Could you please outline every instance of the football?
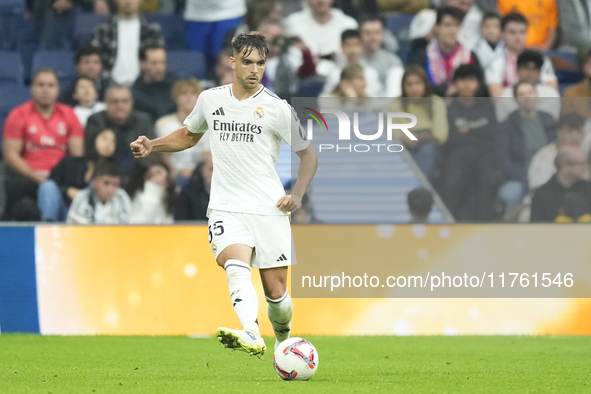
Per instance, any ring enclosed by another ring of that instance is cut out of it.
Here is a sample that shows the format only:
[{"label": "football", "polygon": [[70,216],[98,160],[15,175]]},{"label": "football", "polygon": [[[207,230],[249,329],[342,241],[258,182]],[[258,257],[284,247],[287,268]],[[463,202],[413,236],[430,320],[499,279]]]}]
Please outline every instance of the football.
[{"label": "football", "polygon": [[308,380],[314,375],[318,368],[319,362],[319,358],[318,353],[313,345],[307,340],[297,337],[292,337],[280,343],[277,347],[274,353],[273,362],[276,373],[282,379],[287,381],[296,380]]}]

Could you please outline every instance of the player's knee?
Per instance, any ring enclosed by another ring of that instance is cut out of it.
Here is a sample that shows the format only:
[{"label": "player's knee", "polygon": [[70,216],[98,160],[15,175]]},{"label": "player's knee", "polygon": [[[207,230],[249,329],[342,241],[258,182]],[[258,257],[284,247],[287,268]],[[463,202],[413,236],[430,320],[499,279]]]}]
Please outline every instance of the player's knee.
[{"label": "player's knee", "polygon": [[273,300],[277,300],[283,297],[285,294],[287,290],[285,286],[282,287],[280,286],[277,287],[269,290],[267,295],[266,293],[266,295],[269,299]]}]

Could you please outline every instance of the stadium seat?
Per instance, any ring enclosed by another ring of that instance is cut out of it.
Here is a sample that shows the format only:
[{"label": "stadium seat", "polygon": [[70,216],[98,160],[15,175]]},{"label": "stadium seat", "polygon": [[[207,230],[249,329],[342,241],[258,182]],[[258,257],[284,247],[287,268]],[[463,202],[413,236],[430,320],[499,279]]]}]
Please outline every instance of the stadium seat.
[{"label": "stadium seat", "polygon": [[73,39],[76,46],[91,40],[94,27],[107,18],[105,15],[99,15],[92,13],[79,13],[76,17],[74,26]]},{"label": "stadium seat", "polygon": [[559,89],[560,95],[569,87],[575,84],[580,82],[583,78],[583,74],[579,71],[567,70],[555,70],[559,85]]},{"label": "stadium seat", "polygon": [[178,14],[147,14],[148,19],[159,24],[160,24],[165,41],[167,50],[180,50],[187,49],[186,42],[186,23],[182,16]]},{"label": "stadium seat", "polygon": [[416,14],[399,14],[390,16],[386,21],[386,27],[395,35],[399,42],[410,42],[409,32],[409,28],[412,20]]},{"label": "stadium seat", "polygon": [[324,84],[321,82],[314,80],[305,80],[301,81],[298,88],[297,97],[318,97],[322,91]]},{"label": "stadium seat", "polygon": [[19,52],[0,51],[0,84],[11,83],[23,85],[24,83],[24,69],[22,61]]},{"label": "stadium seat", "polygon": [[0,0],[0,14],[23,14],[25,10],[26,0]]},{"label": "stadium seat", "polygon": [[60,84],[62,87],[76,78],[77,74],[74,63],[74,53],[70,51],[42,50],[43,51],[38,51],[34,54],[32,66],[32,73],[36,72],[39,68],[48,67],[54,69],[58,76]]},{"label": "stadium seat", "polygon": [[37,42],[35,29],[33,23],[29,20],[25,19],[22,15],[12,18],[11,27],[12,41],[15,49],[20,53],[24,68],[25,78],[25,83],[29,82],[31,71],[31,67],[33,56],[37,48]]},{"label": "stadium seat", "polygon": [[167,60],[168,70],[176,79],[194,77],[198,79],[208,79],[205,58],[203,54],[199,52],[186,50],[171,50],[167,52]]},{"label": "stadium seat", "polygon": [[[31,94],[28,88],[24,86],[15,84],[10,84],[8,85],[2,85],[1,89],[2,93],[0,96],[0,131],[3,131],[5,121],[8,115],[13,108],[31,99]],[[0,138],[0,153],[2,146],[2,138]]]}]

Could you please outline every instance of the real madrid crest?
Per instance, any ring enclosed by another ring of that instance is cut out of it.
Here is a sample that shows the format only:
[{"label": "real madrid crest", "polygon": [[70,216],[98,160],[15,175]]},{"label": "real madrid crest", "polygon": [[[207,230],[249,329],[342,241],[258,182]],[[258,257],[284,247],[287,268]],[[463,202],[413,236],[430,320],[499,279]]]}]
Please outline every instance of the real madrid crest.
[{"label": "real madrid crest", "polygon": [[254,112],[254,117],[258,119],[262,119],[264,116],[264,112],[263,107],[257,107],[257,108]]},{"label": "real madrid crest", "polygon": [[212,243],[211,246],[212,252],[215,253],[217,252],[217,245],[214,243]]}]

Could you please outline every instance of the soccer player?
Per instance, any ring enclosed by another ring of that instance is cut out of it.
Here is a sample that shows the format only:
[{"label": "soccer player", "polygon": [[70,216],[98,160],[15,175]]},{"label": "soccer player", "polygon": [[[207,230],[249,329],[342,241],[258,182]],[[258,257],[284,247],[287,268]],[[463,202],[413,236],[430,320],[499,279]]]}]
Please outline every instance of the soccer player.
[{"label": "soccer player", "polygon": [[[174,152],[193,147],[208,130],[214,167],[208,208],[209,242],[217,262],[226,272],[232,305],[242,325],[242,331],[219,327],[215,335],[227,347],[260,356],[267,350],[258,328],[258,298],[251,280],[251,267],[259,268],[268,308],[268,315],[274,329],[277,344],[289,337],[294,307],[286,286],[288,267],[291,263],[293,243],[288,215],[301,207],[302,199],[317,169],[316,153],[308,141],[295,113],[289,104],[260,84],[264,72],[268,49],[265,38],[256,32],[236,35],[232,40],[233,54],[230,60],[234,73],[234,83],[209,89],[201,94],[194,109],[184,122],[185,126],[164,137],[153,140],[141,136],[130,145],[135,158],[144,158],[152,152]],[[278,176],[274,169],[282,139],[287,142],[300,158],[298,178],[291,195],[286,195]]]}]

